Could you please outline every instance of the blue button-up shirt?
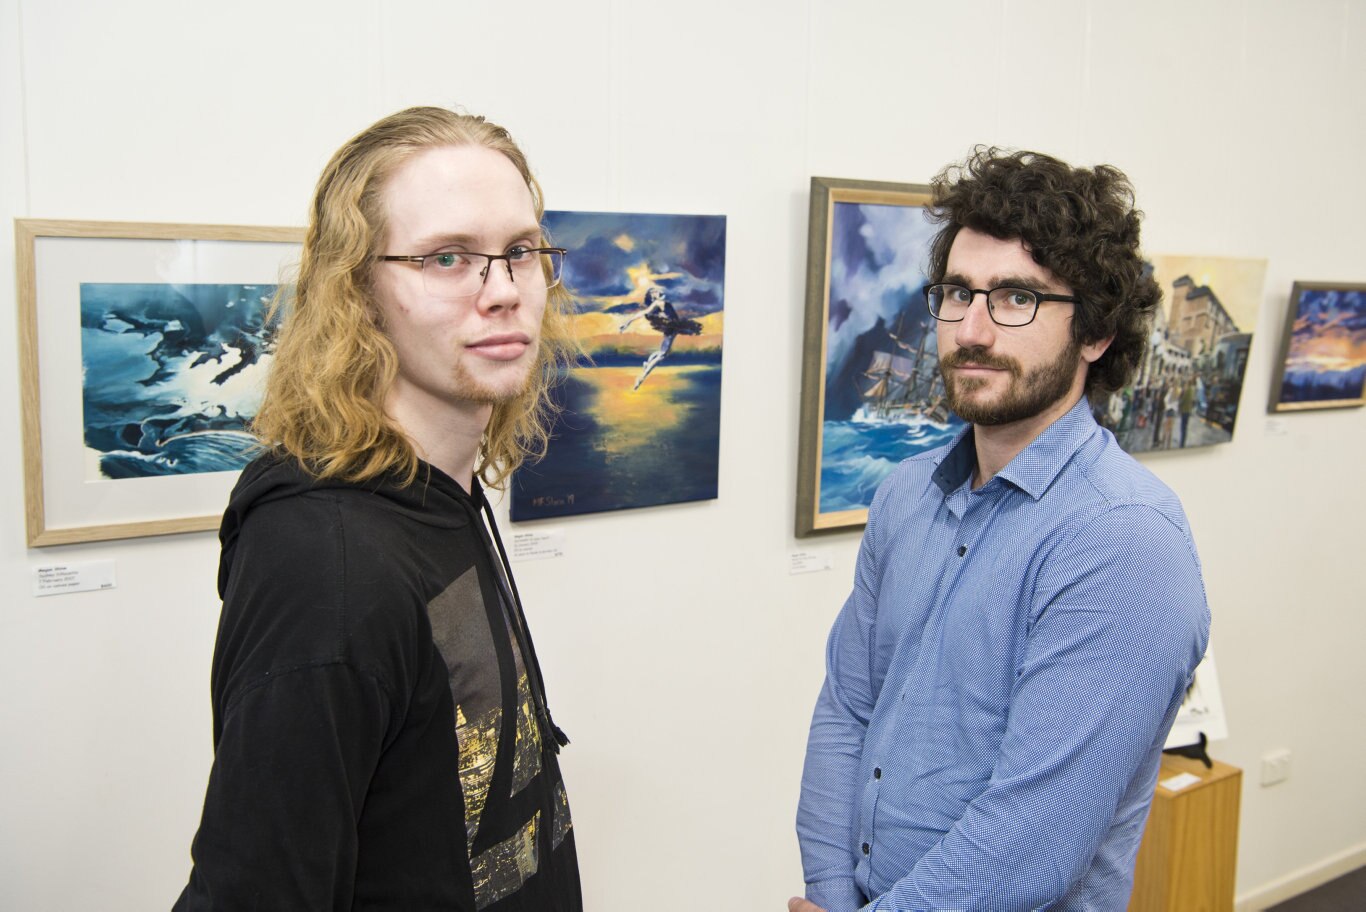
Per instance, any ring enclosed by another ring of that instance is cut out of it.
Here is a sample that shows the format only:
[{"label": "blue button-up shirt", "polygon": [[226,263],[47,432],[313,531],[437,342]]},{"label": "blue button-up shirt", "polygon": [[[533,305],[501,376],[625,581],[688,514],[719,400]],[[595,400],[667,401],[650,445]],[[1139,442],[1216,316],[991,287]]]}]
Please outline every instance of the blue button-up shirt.
[{"label": "blue button-up shirt", "polygon": [[867,910],[1124,910],[1167,731],[1207,643],[1209,618],[1197,554],[1178,498],[1094,423],[1084,398],[980,489],[970,489],[975,454],[971,429],[950,446],[908,459],[883,483],[873,501],[857,564],[855,585],[828,638],[826,679],[812,721],[797,822],[809,899],[832,912]]}]

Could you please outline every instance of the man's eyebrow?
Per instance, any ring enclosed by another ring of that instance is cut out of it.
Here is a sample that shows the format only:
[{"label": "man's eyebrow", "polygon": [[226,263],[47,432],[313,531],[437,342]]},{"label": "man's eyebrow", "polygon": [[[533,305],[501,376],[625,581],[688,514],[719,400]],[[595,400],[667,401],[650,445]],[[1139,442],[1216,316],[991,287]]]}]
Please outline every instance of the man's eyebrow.
[{"label": "man's eyebrow", "polygon": [[1017,287],[1039,291],[1045,291],[1052,287],[1052,283],[1039,276],[1012,275],[998,276],[992,280],[992,287]]},{"label": "man's eyebrow", "polygon": [[960,273],[947,273],[942,280],[945,283],[955,284],[970,288],[975,287],[990,289],[1000,287],[1014,287],[1043,292],[1047,292],[1053,284],[1039,276],[1029,276],[1014,274],[996,276],[990,279],[985,286],[976,286]]},{"label": "man's eyebrow", "polygon": [[[463,233],[437,233],[420,238],[413,243],[417,246],[432,250],[450,246],[456,246],[471,250],[483,241],[474,235]],[[525,226],[512,232],[508,236],[507,243],[500,246],[506,246],[514,241],[525,239],[534,240],[540,238],[542,234],[540,226]]]}]

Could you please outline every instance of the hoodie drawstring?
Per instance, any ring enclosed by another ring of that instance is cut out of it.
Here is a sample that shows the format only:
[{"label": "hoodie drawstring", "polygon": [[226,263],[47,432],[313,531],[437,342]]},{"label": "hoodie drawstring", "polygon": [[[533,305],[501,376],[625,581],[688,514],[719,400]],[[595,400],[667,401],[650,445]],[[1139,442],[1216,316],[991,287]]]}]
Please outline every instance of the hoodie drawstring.
[{"label": "hoodie drawstring", "polygon": [[[520,635],[525,641],[527,654],[529,658],[529,670],[534,676],[534,692],[538,697],[537,714],[543,730],[552,736],[549,740],[554,753],[559,753],[561,747],[569,744],[569,738],[554,722],[550,714],[543,678],[539,663],[506,552],[488,499],[479,487],[478,497],[494,541],[502,566],[502,573],[499,582],[511,604]],[[511,590],[510,596],[506,591],[509,586]]]}]

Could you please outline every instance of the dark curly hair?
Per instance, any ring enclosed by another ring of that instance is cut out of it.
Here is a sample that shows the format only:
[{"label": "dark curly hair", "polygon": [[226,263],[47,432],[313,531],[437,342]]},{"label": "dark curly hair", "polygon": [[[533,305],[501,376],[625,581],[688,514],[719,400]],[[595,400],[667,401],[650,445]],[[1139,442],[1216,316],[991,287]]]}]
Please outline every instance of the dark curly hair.
[{"label": "dark curly hair", "polygon": [[947,167],[933,179],[930,219],[943,224],[931,245],[930,274],[934,283],[943,279],[950,250],[959,230],[966,227],[1002,240],[1021,239],[1036,262],[1068,285],[1080,300],[1076,305],[1071,337],[1081,345],[1113,337],[1111,345],[1087,373],[1086,390],[1117,390],[1129,382],[1142,359],[1161,291],[1139,249],[1141,211],[1134,208],[1133,188],[1122,171],[1105,164],[1091,169],[1075,168],[1055,158],[1028,151],[1012,152],[979,145],[964,163]]}]

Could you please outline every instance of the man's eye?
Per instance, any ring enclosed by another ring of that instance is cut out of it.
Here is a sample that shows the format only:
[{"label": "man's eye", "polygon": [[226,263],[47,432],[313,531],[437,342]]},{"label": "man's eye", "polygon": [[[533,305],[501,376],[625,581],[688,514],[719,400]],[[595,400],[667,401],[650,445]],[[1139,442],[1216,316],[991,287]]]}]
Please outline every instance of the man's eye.
[{"label": "man's eye", "polygon": [[971,298],[971,293],[967,288],[956,286],[948,288],[948,296],[954,303],[963,304],[970,302]]},{"label": "man's eye", "polygon": [[470,263],[468,257],[458,252],[445,252],[434,254],[429,258],[438,268],[445,269],[452,269],[466,266]]}]

